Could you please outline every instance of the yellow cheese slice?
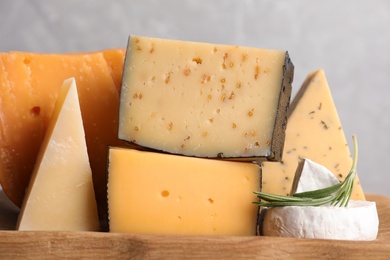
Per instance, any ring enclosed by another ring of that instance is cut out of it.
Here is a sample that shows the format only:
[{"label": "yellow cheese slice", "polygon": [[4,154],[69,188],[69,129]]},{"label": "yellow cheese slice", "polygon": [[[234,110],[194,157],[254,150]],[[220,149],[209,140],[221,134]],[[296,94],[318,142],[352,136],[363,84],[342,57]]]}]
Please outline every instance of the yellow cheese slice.
[{"label": "yellow cheese slice", "polygon": [[93,186],[91,169],[89,162],[79,102],[75,81],[73,78],[65,81],[61,87],[56,105],[37,159],[37,163],[33,173],[21,211],[17,226],[17,230],[67,230],[78,231],[99,230],[100,226]]},{"label": "yellow cheese slice", "polygon": [[258,201],[253,192],[260,190],[260,169],[258,165],[247,162],[233,162],[171,155],[119,148],[109,148],[108,190],[109,220],[110,232],[119,232],[149,234],[181,234],[204,235],[255,235],[258,212],[258,207],[251,202]]},{"label": "yellow cheese slice", "polygon": [[150,38],[134,36],[130,37],[124,66],[120,105],[119,138],[136,143],[142,146],[171,153],[200,157],[219,158],[266,158],[270,160],[280,160],[284,139],[285,123],[291,92],[291,85],[293,74],[293,66],[286,51],[270,50],[254,48]]},{"label": "yellow cheese slice", "polygon": [[[319,70],[309,74],[307,78],[291,104],[286,133],[286,137],[282,162],[270,163],[272,162],[264,162],[262,172],[262,187],[264,192],[284,195],[289,194],[297,167],[300,158],[306,158],[324,166],[328,169],[340,180],[344,180],[351,168],[352,164],[352,159],[337,111],[323,70]],[[357,200],[364,200],[365,198],[362,188],[357,177],[351,199]]]}]

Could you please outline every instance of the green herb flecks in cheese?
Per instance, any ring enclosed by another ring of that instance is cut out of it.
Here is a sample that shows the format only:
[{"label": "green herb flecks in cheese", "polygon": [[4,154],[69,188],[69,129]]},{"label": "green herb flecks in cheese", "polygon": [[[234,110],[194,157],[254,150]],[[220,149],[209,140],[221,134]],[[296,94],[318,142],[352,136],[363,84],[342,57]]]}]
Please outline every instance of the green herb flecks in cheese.
[{"label": "green herb flecks in cheese", "polygon": [[[264,162],[262,171],[263,175],[263,191],[269,193],[284,195],[289,194],[292,184],[295,172],[300,158],[307,158],[326,167],[340,180],[345,179],[351,167],[352,163],[351,155],[333,99],[323,70],[319,70],[309,74],[307,78],[291,104],[286,132],[286,136],[282,162],[278,163],[274,163]],[[359,200],[364,200],[365,198],[357,176],[355,180],[354,190],[352,194],[352,199]]]}]

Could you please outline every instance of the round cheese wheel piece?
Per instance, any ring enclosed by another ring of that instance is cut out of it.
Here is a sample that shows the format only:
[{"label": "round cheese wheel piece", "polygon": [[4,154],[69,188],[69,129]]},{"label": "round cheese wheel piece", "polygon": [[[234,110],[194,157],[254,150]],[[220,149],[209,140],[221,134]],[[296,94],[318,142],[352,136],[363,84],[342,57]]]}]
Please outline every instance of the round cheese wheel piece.
[{"label": "round cheese wheel piece", "polygon": [[262,214],[262,219],[261,234],[265,236],[294,237],[299,238],[332,239],[343,240],[375,240],[377,236],[378,232],[379,221],[375,202],[363,201],[354,201],[350,200],[348,207],[330,206],[321,206],[317,207],[309,206],[293,206],[269,208],[263,209]]}]

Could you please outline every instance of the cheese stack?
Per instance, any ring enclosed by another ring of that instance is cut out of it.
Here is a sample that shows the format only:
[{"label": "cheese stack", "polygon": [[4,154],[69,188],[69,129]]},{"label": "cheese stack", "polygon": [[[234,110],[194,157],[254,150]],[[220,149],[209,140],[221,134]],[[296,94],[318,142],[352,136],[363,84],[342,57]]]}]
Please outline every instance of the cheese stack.
[{"label": "cheese stack", "polygon": [[100,215],[107,213],[106,187],[107,146],[124,144],[117,138],[119,101],[119,95],[124,59],[124,49],[113,49],[96,52],[86,53],[52,54],[44,54],[17,52],[0,53],[0,183],[5,193],[17,206],[21,206],[45,133],[48,127],[59,92],[61,86],[64,80],[74,77],[78,87],[78,93],[85,132],[89,158],[91,163],[94,184]]},{"label": "cheese stack", "polygon": [[[109,151],[108,194],[110,231],[115,232],[214,235],[255,235],[258,211],[253,202],[257,200],[252,191],[260,190],[260,168],[249,160],[280,160],[283,148],[288,104],[290,99],[293,67],[287,52],[242,47],[139,37],[130,37],[125,61],[120,102],[119,127],[119,138],[131,142],[147,152],[111,147]],[[222,158],[246,161],[240,162],[214,160],[206,158]]]}]

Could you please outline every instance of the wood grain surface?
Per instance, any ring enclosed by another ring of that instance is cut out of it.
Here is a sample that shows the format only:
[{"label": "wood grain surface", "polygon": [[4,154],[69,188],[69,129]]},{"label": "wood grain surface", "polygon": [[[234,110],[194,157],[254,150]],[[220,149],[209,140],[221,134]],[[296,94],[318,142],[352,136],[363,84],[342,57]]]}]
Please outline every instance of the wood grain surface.
[{"label": "wood grain surface", "polygon": [[25,231],[21,232],[8,230],[0,232],[0,259],[13,259],[20,258],[39,259],[43,258],[56,259],[66,258],[89,259],[201,259],[312,259],[316,258],[325,259],[390,259],[390,199],[384,196],[367,194],[367,200],[376,201],[380,221],[379,232],[377,240],[364,242],[358,241],[346,241],[303,239],[268,237],[238,237],[186,236],[158,235],[142,235],[95,232],[63,232]]}]

